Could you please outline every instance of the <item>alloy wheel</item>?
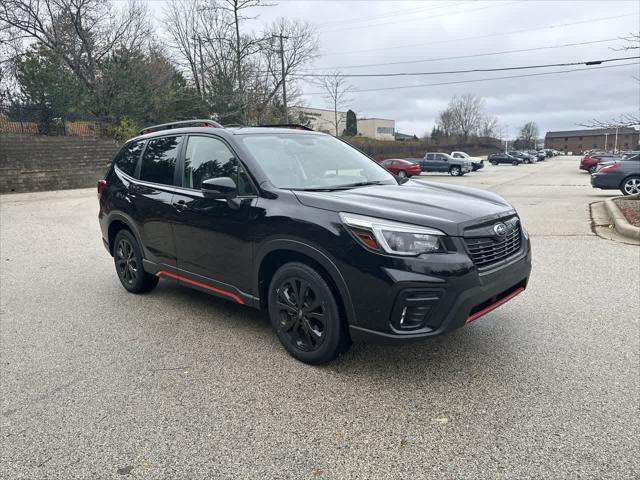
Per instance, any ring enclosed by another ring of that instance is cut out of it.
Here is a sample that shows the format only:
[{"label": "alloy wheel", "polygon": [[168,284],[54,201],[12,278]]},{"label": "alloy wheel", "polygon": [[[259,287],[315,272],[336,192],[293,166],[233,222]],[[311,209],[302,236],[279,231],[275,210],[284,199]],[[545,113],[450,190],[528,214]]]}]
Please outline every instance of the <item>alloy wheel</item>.
[{"label": "alloy wheel", "polygon": [[132,244],[126,238],[122,238],[118,244],[116,250],[116,263],[119,275],[125,283],[132,285],[135,283],[138,275],[138,265]]},{"label": "alloy wheel", "polygon": [[277,297],[278,327],[283,332],[291,346],[301,351],[310,352],[317,350],[323,343],[326,337],[327,325],[326,317],[328,313],[324,301],[315,289],[307,282],[299,278],[288,278],[276,290]]},{"label": "alloy wheel", "polygon": [[640,178],[629,178],[624,184],[623,189],[625,193],[629,195],[636,194],[640,193]]},{"label": "alloy wheel", "polygon": [[461,172],[460,168],[458,167],[452,167],[451,171],[451,175],[454,176],[459,176]]},{"label": "alloy wheel", "polygon": [[407,176],[405,171],[404,170],[400,170],[397,175],[401,178],[405,178]]}]

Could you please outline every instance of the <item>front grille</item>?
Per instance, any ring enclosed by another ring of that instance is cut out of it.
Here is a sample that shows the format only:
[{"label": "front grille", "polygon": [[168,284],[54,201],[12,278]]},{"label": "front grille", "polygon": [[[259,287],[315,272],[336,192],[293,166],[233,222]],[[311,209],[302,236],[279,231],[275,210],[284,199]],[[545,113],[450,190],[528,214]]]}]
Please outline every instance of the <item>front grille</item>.
[{"label": "front grille", "polygon": [[518,223],[503,239],[497,240],[493,237],[465,238],[465,242],[471,258],[475,265],[479,267],[484,267],[499,262],[512,256],[518,253],[521,247],[521,230]]}]

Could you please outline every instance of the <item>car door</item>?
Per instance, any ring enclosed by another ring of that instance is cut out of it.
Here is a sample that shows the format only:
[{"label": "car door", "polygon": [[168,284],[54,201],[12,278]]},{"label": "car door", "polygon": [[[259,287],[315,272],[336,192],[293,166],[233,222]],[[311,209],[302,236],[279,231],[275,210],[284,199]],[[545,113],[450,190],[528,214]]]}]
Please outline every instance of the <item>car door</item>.
[{"label": "car door", "polygon": [[382,164],[388,171],[394,174],[396,174],[397,173],[396,162],[392,160],[387,160],[382,163]]},{"label": "car door", "polygon": [[435,154],[431,153],[427,153],[429,154],[426,154],[423,160],[420,164],[422,171],[434,171],[435,165]]},{"label": "car door", "polygon": [[435,170],[440,172],[447,171],[448,171],[449,167],[449,163],[447,157],[441,154],[436,154],[435,157]]},{"label": "car door", "polygon": [[[247,173],[235,154],[224,140],[214,135],[196,134],[188,136],[180,166],[180,185],[173,199],[173,205],[178,213],[174,225],[179,271],[197,280],[200,276],[209,284],[232,287],[243,292],[252,291],[253,237],[253,224],[258,212],[256,191]],[[235,200],[206,198],[200,189],[204,180],[219,177],[231,177],[236,184],[238,196]]]},{"label": "car door", "polygon": [[183,137],[174,135],[155,138],[148,140],[137,169],[136,176],[139,180],[130,185],[131,197],[142,246],[146,259],[155,263],[176,266],[176,251],[173,232],[171,225],[174,215],[172,201],[175,178],[176,163],[182,144]]}]

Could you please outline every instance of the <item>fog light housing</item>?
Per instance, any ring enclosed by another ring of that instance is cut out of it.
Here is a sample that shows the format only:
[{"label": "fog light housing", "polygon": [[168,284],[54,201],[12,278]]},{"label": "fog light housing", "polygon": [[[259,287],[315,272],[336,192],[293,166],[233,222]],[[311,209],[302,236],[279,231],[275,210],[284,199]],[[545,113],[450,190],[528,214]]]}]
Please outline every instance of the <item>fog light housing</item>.
[{"label": "fog light housing", "polygon": [[433,330],[435,326],[429,323],[430,314],[440,299],[440,292],[435,290],[411,289],[404,289],[398,295],[391,316],[391,329],[396,333],[411,333],[421,331],[428,331]]}]

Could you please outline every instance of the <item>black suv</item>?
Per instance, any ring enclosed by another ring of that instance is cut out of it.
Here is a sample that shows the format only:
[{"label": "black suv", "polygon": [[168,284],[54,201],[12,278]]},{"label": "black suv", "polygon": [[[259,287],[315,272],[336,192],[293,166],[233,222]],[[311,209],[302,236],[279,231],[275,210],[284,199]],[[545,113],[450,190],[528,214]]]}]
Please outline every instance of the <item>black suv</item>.
[{"label": "black suv", "polygon": [[515,166],[519,165],[523,162],[521,158],[516,157],[505,152],[500,153],[496,153],[488,155],[488,160],[493,166],[497,165],[501,163],[511,164]]},{"label": "black suv", "polygon": [[332,136],[311,131],[277,128],[223,128],[211,121],[177,122],[143,130],[143,134],[124,143],[103,180],[98,181],[99,217],[105,247],[114,258],[117,274],[123,286],[134,294],[154,289],[160,277],[255,308],[268,310],[275,333],[289,353],[303,362],[320,363],[331,360],[348,348],[353,337],[399,342],[434,336],[462,326],[497,307],[524,290],[532,267],[529,238],[512,206],[495,193],[456,186],[399,179],[353,147]]}]

